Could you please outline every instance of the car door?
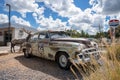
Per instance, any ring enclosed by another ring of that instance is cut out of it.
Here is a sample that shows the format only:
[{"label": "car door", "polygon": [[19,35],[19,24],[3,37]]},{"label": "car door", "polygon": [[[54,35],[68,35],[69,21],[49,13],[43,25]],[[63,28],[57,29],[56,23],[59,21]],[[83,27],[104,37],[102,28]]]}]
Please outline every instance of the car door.
[{"label": "car door", "polygon": [[39,39],[38,44],[38,53],[40,57],[47,58],[48,54],[46,51],[47,51],[47,48],[49,48],[49,40],[50,40],[46,32],[42,32],[41,34],[40,32],[38,39]]},{"label": "car door", "polygon": [[38,46],[38,34],[36,34],[32,36],[30,40],[30,42],[32,49],[32,54],[38,56],[37,54]]}]

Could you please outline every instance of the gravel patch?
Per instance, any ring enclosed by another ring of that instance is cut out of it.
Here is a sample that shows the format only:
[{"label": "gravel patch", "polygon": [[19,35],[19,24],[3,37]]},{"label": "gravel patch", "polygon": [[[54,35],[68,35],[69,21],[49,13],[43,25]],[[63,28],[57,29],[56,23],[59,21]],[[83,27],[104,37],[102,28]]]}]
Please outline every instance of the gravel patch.
[{"label": "gravel patch", "polygon": [[7,55],[1,56],[0,57],[0,80],[74,80],[74,77],[70,70],[65,71],[67,70],[64,70],[60,69],[57,64],[53,61],[46,60],[41,58],[35,57],[29,58],[31,59],[24,58],[23,54],[16,53],[12,53]]}]

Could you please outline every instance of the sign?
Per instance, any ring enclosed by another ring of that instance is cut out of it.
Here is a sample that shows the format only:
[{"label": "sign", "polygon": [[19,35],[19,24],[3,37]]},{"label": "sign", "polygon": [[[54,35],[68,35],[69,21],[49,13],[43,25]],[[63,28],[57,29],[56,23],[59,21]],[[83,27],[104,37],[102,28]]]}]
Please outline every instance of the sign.
[{"label": "sign", "polygon": [[115,37],[115,26],[116,28],[119,24],[119,20],[115,19],[113,19],[109,21],[110,31],[110,36],[112,41],[114,41]]},{"label": "sign", "polygon": [[119,20],[115,19],[113,19],[109,21],[109,26],[111,26],[115,27],[119,25]]}]

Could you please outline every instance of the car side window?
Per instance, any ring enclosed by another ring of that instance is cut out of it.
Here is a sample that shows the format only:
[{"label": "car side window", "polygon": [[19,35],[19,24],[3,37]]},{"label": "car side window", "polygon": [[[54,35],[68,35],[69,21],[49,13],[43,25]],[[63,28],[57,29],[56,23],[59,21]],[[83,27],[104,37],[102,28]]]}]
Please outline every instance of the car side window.
[{"label": "car side window", "polygon": [[31,37],[32,42],[33,41],[36,41],[38,39],[38,35],[35,35]]},{"label": "car side window", "polygon": [[40,39],[45,39],[46,38],[46,34],[44,33],[40,33],[39,38]]}]

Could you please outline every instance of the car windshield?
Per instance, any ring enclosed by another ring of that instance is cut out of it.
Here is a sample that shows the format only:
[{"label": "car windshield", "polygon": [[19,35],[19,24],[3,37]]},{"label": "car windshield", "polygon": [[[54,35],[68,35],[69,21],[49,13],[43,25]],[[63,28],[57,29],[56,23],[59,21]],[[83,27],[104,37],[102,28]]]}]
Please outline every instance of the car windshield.
[{"label": "car windshield", "polygon": [[88,40],[93,41],[95,39],[93,38],[88,38]]},{"label": "car windshield", "polygon": [[88,38],[88,40],[98,42],[98,40],[94,38]]},{"label": "car windshield", "polygon": [[52,39],[57,38],[65,38],[68,37],[66,38],[70,37],[67,33],[63,32],[52,32],[51,31],[50,36]]}]

